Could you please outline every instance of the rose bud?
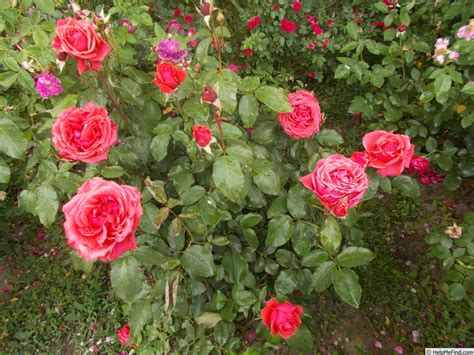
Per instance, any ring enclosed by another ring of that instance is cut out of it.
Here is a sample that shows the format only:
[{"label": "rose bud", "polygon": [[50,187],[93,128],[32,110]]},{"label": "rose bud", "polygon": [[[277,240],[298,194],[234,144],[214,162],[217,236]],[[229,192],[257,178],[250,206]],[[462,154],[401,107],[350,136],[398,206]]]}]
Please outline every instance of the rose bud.
[{"label": "rose bud", "polygon": [[201,101],[202,103],[213,104],[217,99],[217,95],[216,93],[210,86],[206,85],[201,95]]},{"label": "rose bud", "polygon": [[225,18],[222,12],[220,11],[219,11],[217,16],[216,19],[218,23],[218,24],[223,25],[225,21]]},{"label": "rose bud", "polygon": [[68,56],[67,53],[63,52],[61,52],[56,54],[56,58],[60,61],[66,61]]},{"label": "rose bud", "polygon": [[202,16],[209,16],[211,13],[211,4],[207,2],[203,2],[199,7],[199,11]]}]

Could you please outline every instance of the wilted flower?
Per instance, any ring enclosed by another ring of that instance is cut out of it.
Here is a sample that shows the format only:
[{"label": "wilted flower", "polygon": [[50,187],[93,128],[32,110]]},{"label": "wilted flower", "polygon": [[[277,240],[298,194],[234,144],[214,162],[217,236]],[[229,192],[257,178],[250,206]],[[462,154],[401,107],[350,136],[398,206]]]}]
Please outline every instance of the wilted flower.
[{"label": "wilted flower", "polygon": [[453,224],[453,225],[447,228],[444,233],[448,235],[450,238],[454,239],[458,239],[462,236],[462,232],[463,228],[459,226],[458,227],[455,221]]},{"label": "wilted flower", "polygon": [[60,80],[50,73],[40,74],[35,76],[36,90],[43,99],[47,99],[51,96],[56,96],[61,94],[64,90]]},{"label": "wilted flower", "polygon": [[382,343],[378,340],[377,339],[374,343],[374,347],[380,349],[382,348]]},{"label": "wilted flower", "polygon": [[403,349],[401,345],[398,345],[394,347],[394,351],[399,354],[403,354]]},{"label": "wilted flower", "polygon": [[165,60],[169,60],[173,62],[177,62],[181,60],[187,56],[188,52],[187,50],[180,50],[178,41],[174,39],[164,39],[159,43],[157,51],[160,59]]},{"label": "wilted flower", "polygon": [[418,338],[421,336],[420,332],[416,330],[413,330],[412,333],[412,340],[415,344],[416,343],[418,342]]}]

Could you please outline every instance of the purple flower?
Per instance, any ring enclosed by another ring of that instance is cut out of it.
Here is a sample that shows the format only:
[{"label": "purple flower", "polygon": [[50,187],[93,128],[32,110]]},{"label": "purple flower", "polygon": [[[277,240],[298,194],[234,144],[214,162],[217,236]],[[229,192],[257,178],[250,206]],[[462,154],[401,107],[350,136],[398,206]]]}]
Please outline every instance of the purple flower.
[{"label": "purple flower", "polygon": [[456,51],[450,51],[449,54],[449,59],[454,60],[452,61],[457,61],[459,59],[460,55],[460,53]]},{"label": "purple flower", "polygon": [[159,58],[163,60],[169,60],[173,62],[177,62],[181,60],[187,56],[188,52],[187,50],[179,50],[179,41],[172,39],[164,39],[159,43],[158,50]]},{"label": "purple flower", "polygon": [[47,99],[51,96],[56,96],[61,94],[64,90],[62,86],[61,81],[53,75],[49,73],[44,74],[39,74],[34,77],[36,84],[36,89],[38,93],[43,99]]}]

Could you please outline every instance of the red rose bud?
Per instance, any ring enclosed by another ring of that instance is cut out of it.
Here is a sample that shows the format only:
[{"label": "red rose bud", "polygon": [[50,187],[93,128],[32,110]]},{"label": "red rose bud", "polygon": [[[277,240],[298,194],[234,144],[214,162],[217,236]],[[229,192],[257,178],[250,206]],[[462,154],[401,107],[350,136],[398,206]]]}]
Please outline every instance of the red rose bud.
[{"label": "red rose bud", "polygon": [[204,148],[204,147],[208,146],[212,138],[212,136],[211,132],[208,127],[204,126],[194,126],[193,129],[193,137],[196,141],[199,146]]},{"label": "red rose bud", "polygon": [[278,11],[280,9],[280,5],[278,4],[274,4],[273,9],[275,10],[273,11]]},{"label": "red rose bud", "polygon": [[353,117],[357,119],[361,119],[362,118],[362,114],[361,112],[357,112],[353,114]]},{"label": "red rose bud", "polygon": [[212,88],[207,85],[206,85],[201,95],[201,100],[203,103],[212,104],[217,100],[217,95],[216,93]]},{"label": "red rose bud", "polygon": [[245,56],[251,56],[253,54],[253,50],[251,49],[245,49],[242,51]]},{"label": "red rose bud", "polygon": [[208,16],[210,15],[212,11],[210,3],[204,2],[199,7],[199,11],[202,16]]},{"label": "red rose bud", "polygon": [[310,79],[314,79],[315,77],[315,73],[314,72],[310,72],[308,75]]},{"label": "red rose bud", "polygon": [[406,26],[404,24],[400,24],[397,28],[398,32],[402,32],[406,31]]},{"label": "red rose bud", "polygon": [[181,14],[181,10],[180,9],[176,9],[174,12],[174,17],[179,17]]},{"label": "red rose bud", "polygon": [[56,58],[60,61],[66,61],[68,56],[67,53],[63,52],[61,52],[56,54]]}]

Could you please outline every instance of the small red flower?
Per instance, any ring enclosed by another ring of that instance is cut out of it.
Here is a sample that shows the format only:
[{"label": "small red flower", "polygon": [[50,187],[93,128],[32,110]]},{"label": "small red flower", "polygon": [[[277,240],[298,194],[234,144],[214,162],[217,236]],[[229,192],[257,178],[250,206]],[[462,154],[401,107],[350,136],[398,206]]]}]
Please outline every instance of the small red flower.
[{"label": "small red flower", "polygon": [[125,324],[124,326],[119,329],[118,328],[117,336],[120,342],[124,345],[126,345],[129,339],[130,335],[130,328],[129,324]]},{"label": "small red flower", "polygon": [[212,136],[211,132],[208,127],[204,126],[194,126],[193,129],[193,137],[196,141],[199,146],[204,148],[205,147],[210,143]]},{"label": "small red flower", "polygon": [[247,23],[247,28],[248,30],[252,30],[258,26],[261,22],[261,20],[260,16],[253,16]]},{"label": "small red flower", "polygon": [[186,77],[186,72],[182,69],[173,65],[172,63],[167,62],[163,62],[157,65],[155,76],[152,83],[155,83],[163,93],[167,93],[168,94],[174,91],[181,83],[185,81]]},{"label": "small red flower", "polygon": [[193,18],[192,15],[188,15],[184,16],[184,21],[189,24],[191,24],[193,22]]},{"label": "small red flower", "polygon": [[247,64],[246,63],[242,63],[241,66],[242,71],[245,71],[243,72],[247,71]]},{"label": "small red flower", "polygon": [[328,39],[324,39],[322,42],[321,46],[325,49],[327,48],[330,42],[330,40]]},{"label": "small red flower", "polygon": [[292,8],[294,12],[299,12],[301,10],[302,6],[299,0],[296,0],[292,3],[291,8]]},{"label": "small red flower", "polygon": [[326,22],[328,24],[329,28],[333,28],[335,24],[335,22],[331,19],[327,19]]},{"label": "small red flower", "polygon": [[297,329],[302,323],[300,318],[303,313],[303,310],[301,306],[296,306],[287,301],[280,303],[276,299],[268,300],[265,306],[261,311],[262,319],[263,324],[269,329],[272,335],[279,334],[282,338],[287,339],[296,333]]},{"label": "small red flower", "polygon": [[252,56],[253,54],[253,50],[248,48],[247,49],[243,49],[243,51],[242,51],[245,56]]},{"label": "small red flower", "polygon": [[290,33],[295,31],[299,28],[298,27],[295,23],[284,18],[283,18],[281,22],[280,29],[281,30],[287,33]]},{"label": "small red flower", "polygon": [[202,93],[201,94],[201,100],[203,103],[212,104],[217,100],[217,96],[216,92],[209,86],[207,84],[204,88]]},{"label": "small red flower", "polygon": [[353,114],[353,117],[357,119],[361,119],[362,118],[362,114],[361,112],[357,112]]},{"label": "small red flower", "polygon": [[315,48],[315,44],[313,43],[309,43],[308,48],[310,50],[314,50]]},{"label": "small red flower", "polygon": [[278,4],[274,4],[273,7],[274,11],[278,11],[280,9],[280,5]]},{"label": "small red flower", "polygon": [[315,35],[319,35],[323,34],[323,30],[321,28],[318,24],[314,24],[312,27],[312,31]]},{"label": "small red flower", "polygon": [[362,23],[362,19],[363,18],[360,17],[356,18],[355,22],[358,24],[361,24]]},{"label": "small red flower", "polygon": [[407,27],[403,24],[401,24],[397,27],[397,31],[400,32],[405,32]]},{"label": "small red flower", "polygon": [[314,72],[310,72],[308,75],[310,79],[314,79],[315,77],[315,73]]},{"label": "small red flower", "polygon": [[176,9],[175,11],[174,9],[174,17],[178,17],[181,16],[181,11],[180,9]]}]

